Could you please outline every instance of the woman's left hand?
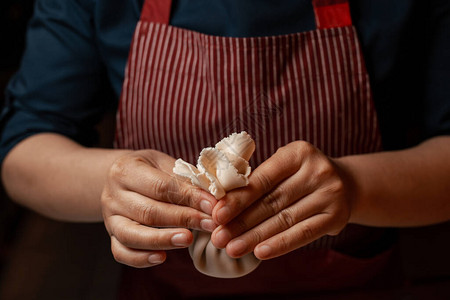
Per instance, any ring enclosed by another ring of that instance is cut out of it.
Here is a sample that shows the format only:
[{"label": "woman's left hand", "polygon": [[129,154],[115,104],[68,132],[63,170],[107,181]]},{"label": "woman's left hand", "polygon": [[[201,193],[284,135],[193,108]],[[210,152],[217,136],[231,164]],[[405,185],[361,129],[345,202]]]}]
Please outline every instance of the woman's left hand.
[{"label": "woman's left hand", "polygon": [[345,227],[349,220],[351,209],[351,190],[341,169],[333,160],[326,156],[319,150],[307,142],[298,141],[289,144],[281,148],[271,157],[254,170],[250,177],[248,186],[230,192],[214,207],[213,218],[216,223],[221,225],[212,233],[212,243],[219,248],[226,248],[227,253],[232,257],[240,257],[252,251],[258,259],[270,259],[284,254],[304,246],[325,235],[336,235]]}]

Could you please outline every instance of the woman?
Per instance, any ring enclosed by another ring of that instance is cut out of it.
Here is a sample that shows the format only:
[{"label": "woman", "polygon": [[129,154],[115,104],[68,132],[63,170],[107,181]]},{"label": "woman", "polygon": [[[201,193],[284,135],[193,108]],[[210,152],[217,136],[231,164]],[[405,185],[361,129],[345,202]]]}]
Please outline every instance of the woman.
[{"label": "woman", "polygon": [[[394,5],[389,1],[327,1],[288,1],[280,7],[269,1],[153,1],[65,1],[38,0],[22,68],[8,88],[9,102],[2,117],[2,179],[9,194],[16,201],[52,218],[75,221],[104,221],[111,238],[112,251],[117,262],[146,270],[128,269],[123,292],[151,298],[172,296],[192,297],[222,295],[297,295],[301,292],[338,289],[372,284],[388,272],[392,243],[390,232],[376,227],[420,226],[450,219],[447,178],[450,173],[449,144],[449,90],[443,81],[450,71],[448,54],[448,4],[437,1],[426,4],[408,0]],[[173,179],[172,169],[177,156],[193,163],[200,150],[234,131],[247,130],[257,142],[249,186],[229,193],[218,201],[205,192]],[[185,248],[193,241],[190,229],[211,231],[214,245],[225,248],[230,257],[239,257],[252,251],[264,263],[246,277],[226,281],[207,277],[194,270]],[[116,149],[87,148],[95,139],[93,127],[105,111],[114,106],[107,86],[111,86],[115,97],[121,96],[117,117]],[[406,137],[417,126],[419,130],[412,142]],[[430,21],[424,28],[417,19]],[[370,89],[366,64],[374,90]],[[142,6],[141,19],[135,27]]]}]

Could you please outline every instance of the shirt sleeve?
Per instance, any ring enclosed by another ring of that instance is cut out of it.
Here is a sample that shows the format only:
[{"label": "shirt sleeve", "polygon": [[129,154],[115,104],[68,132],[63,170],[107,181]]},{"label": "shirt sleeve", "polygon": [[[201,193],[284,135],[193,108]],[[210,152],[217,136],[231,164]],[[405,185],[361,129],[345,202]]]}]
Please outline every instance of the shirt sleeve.
[{"label": "shirt sleeve", "polygon": [[430,21],[427,25],[427,32],[429,49],[428,58],[426,62],[424,101],[424,124],[426,137],[430,137],[440,135],[450,135],[450,1],[445,0],[431,1],[431,14]]},{"label": "shirt sleeve", "polygon": [[402,149],[413,146],[430,137],[450,134],[450,86],[448,78],[450,78],[450,14],[449,10],[450,0],[414,1],[367,0],[363,1],[352,0],[351,4],[353,21],[359,34],[372,87],[373,94],[385,150],[391,150]]},{"label": "shirt sleeve", "polygon": [[79,0],[36,0],[34,14],[27,29],[26,47],[20,68],[8,85],[6,92],[6,103],[0,117],[0,163],[14,146],[25,138],[37,133],[50,132],[62,134],[84,145],[91,145],[97,137],[94,127],[108,108],[108,104],[111,100],[105,68],[101,61],[95,42],[95,35],[93,15],[93,3]]}]

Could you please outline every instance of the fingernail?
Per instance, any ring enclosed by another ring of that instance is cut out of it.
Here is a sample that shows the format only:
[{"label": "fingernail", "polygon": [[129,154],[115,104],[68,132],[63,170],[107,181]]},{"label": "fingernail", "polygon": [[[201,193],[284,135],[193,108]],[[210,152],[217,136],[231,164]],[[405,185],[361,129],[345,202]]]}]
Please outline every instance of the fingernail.
[{"label": "fingernail", "polygon": [[213,232],[217,226],[212,220],[208,219],[203,219],[200,223],[200,227],[204,230],[208,232]]},{"label": "fingernail", "polygon": [[258,255],[257,256],[262,258],[269,257],[272,251],[272,248],[270,246],[266,245],[263,245],[259,247],[254,251],[256,251]]},{"label": "fingernail", "polygon": [[210,202],[206,200],[202,200],[200,203],[200,206],[201,210],[207,214],[211,215],[212,213],[212,209],[213,209],[211,204]]},{"label": "fingernail", "polygon": [[223,247],[231,240],[231,236],[228,230],[223,229],[216,233],[215,237],[218,242],[219,245],[223,245]]},{"label": "fingernail", "polygon": [[229,208],[225,206],[225,207],[220,208],[217,213],[217,221],[221,223],[221,224],[225,224],[229,220],[231,213],[230,209]]},{"label": "fingernail", "polygon": [[172,236],[171,241],[174,246],[177,246],[184,247],[189,245],[188,239],[186,234],[182,233],[179,233]]},{"label": "fingernail", "polygon": [[148,261],[152,264],[161,264],[163,261],[163,257],[162,259],[161,255],[157,254],[152,254],[148,257]]},{"label": "fingernail", "polygon": [[228,248],[236,254],[234,255],[240,255],[244,253],[247,249],[248,248],[248,244],[243,240],[235,240],[231,242],[227,247]]}]

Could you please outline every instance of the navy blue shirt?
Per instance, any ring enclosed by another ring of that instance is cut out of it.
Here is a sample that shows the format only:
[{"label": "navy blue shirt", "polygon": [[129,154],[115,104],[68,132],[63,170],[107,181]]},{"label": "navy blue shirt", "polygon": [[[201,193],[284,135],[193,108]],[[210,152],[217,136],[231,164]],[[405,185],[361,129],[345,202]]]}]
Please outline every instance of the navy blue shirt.
[{"label": "navy blue shirt", "polygon": [[[6,106],[1,114],[0,162],[12,147],[28,136],[42,132],[56,132],[67,136],[85,145],[92,145],[96,140],[95,126],[107,111],[116,109],[124,76],[124,71],[133,32],[140,15],[143,0],[36,0],[34,16],[29,25],[26,48],[20,70],[11,81],[6,92]],[[430,137],[450,133],[450,1],[393,0],[350,0],[353,20],[361,41],[382,131],[383,142],[386,149],[396,149],[408,146]],[[310,0],[213,0],[173,0],[171,21],[172,25],[214,35],[244,37],[285,34],[310,30],[315,28],[313,11]]]}]

